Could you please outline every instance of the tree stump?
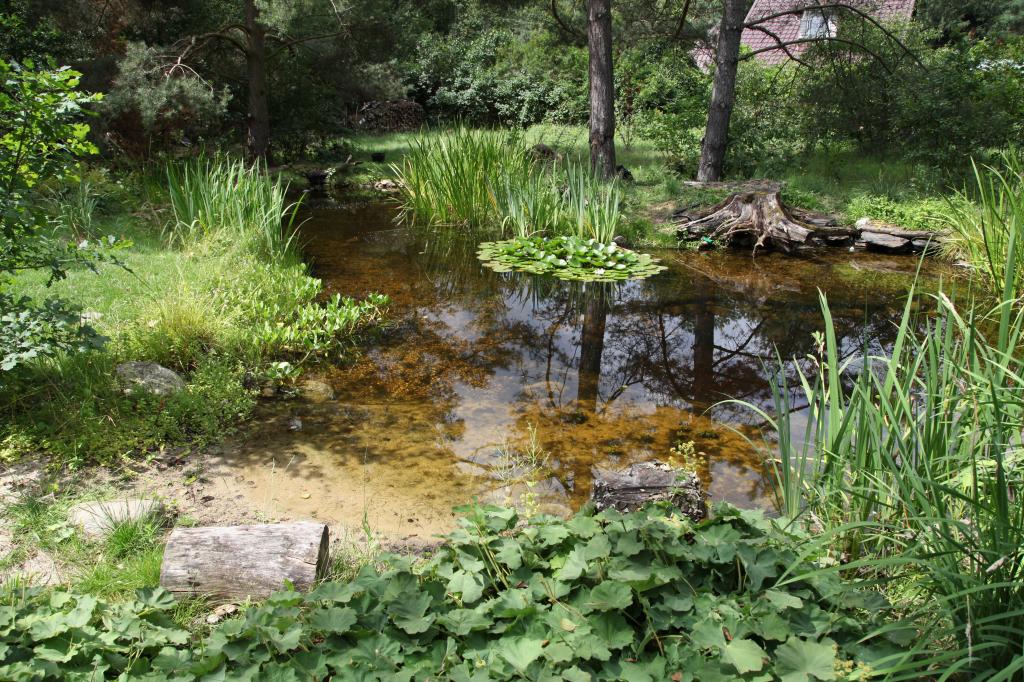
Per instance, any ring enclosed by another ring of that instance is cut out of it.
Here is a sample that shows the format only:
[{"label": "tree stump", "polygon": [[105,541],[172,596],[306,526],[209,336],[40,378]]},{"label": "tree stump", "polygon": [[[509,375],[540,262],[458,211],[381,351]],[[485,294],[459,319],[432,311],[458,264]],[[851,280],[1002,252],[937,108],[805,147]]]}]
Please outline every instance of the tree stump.
[{"label": "tree stump", "polygon": [[311,522],[225,527],[178,528],[172,531],[165,549],[159,584],[172,593],[184,596],[208,596],[232,600],[261,599],[286,587],[286,583],[301,591],[307,591],[325,573],[328,561],[329,532],[326,524]]},{"label": "tree stump", "polygon": [[623,512],[634,511],[651,502],[667,501],[692,520],[699,521],[707,516],[707,499],[696,473],[674,468],[656,460],[632,465],[622,470],[595,469],[592,497],[598,512],[611,507]]},{"label": "tree stump", "polygon": [[682,241],[700,240],[702,247],[709,248],[718,245],[751,246],[755,252],[762,248],[790,252],[808,246],[849,246],[887,253],[934,253],[946,235],[940,232],[915,231],[864,219],[853,226],[838,225],[836,219],[829,216],[786,206],[782,203],[778,187],[766,186],[734,193],[717,205],[703,210],[686,210],[676,213],[676,236]]},{"label": "tree stump", "polygon": [[752,245],[755,252],[760,248],[772,248],[788,252],[812,242],[826,240],[847,243],[858,233],[856,229],[821,224],[828,221],[800,219],[783,205],[778,190],[742,192],[734,194],[701,215],[683,215],[678,227],[678,236],[685,240],[701,239],[708,243],[720,243],[734,245]]}]

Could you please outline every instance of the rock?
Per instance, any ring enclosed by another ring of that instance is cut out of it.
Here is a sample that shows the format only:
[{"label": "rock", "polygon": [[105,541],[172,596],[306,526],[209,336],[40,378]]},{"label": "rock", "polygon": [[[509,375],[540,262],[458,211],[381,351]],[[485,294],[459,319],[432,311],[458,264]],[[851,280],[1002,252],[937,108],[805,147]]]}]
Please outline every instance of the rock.
[{"label": "rock", "polygon": [[85,536],[94,539],[102,539],[116,526],[122,523],[160,517],[164,511],[164,505],[158,500],[135,498],[80,503],[70,508],[68,516],[70,522],[80,528]]},{"label": "rock", "polygon": [[870,250],[886,253],[903,253],[910,250],[911,246],[911,240],[884,233],[865,230],[860,233],[860,240],[864,242],[865,246]]},{"label": "rock", "polygon": [[215,625],[225,618],[235,614],[239,610],[237,605],[229,603],[218,606],[207,617],[206,622],[211,625]]},{"label": "rock", "polygon": [[332,387],[326,382],[310,379],[301,382],[298,386],[300,394],[305,400],[315,403],[324,403],[335,399],[335,393]]},{"label": "rock", "polygon": [[397,183],[389,179],[381,179],[374,183],[373,184],[373,189],[383,192],[396,192],[400,189]]},{"label": "rock", "polygon": [[287,427],[289,431],[298,431],[302,430],[303,426],[301,419],[297,417],[290,417],[287,423]]},{"label": "rock", "polygon": [[80,325],[91,325],[103,318],[103,313],[95,311],[85,311],[80,314]]},{"label": "rock", "polygon": [[655,460],[631,465],[624,470],[611,470],[595,468],[592,498],[598,511],[611,508],[624,512],[636,510],[651,502],[667,501],[692,520],[699,521],[707,516],[706,495],[696,474],[672,467],[667,464]]},{"label": "rock", "polygon": [[186,384],[183,378],[173,371],[153,362],[130,361],[120,364],[115,368],[115,372],[125,386],[125,392],[130,393],[134,390],[139,390],[157,396],[167,396],[184,389]]},{"label": "rock", "polygon": [[861,230],[867,229],[871,227],[872,223],[872,219],[866,216],[859,219],[855,222],[855,227]]},{"label": "rock", "polygon": [[926,254],[930,254],[937,253],[940,249],[940,245],[937,239],[927,239],[919,238],[911,240],[911,244],[913,252],[922,252]]},{"label": "rock", "polygon": [[615,172],[615,176],[624,182],[630,183],[634,182],[634,176],[626,167],[622,165],[617,165]]}]

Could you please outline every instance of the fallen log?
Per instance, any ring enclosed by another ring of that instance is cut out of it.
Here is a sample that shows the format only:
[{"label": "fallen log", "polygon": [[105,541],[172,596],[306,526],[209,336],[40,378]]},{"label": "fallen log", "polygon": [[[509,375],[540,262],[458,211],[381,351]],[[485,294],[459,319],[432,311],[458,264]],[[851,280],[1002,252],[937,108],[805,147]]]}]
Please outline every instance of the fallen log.
[{"label": "fallen log", "polygon": [[634,511],[649,503],[660,501],[668,502],[694,521],[699,521],[707,516],[706,495],[696,474],[672,467],[656,460],[634,464],[623,470],[594,469],[592,496],[596,509],[600,511],[611,508],[624,512]]},{"label": "fallen log", "polygon": [[160,578],[161,587],[181,596],[208,596],[232,600],[261,599],[290,585],[300,591],[307,591],[324,575],[328,564],[329,531],[325,524],[313,522],[219,527],[177,528],[172,531],[166,545]]},{"label": "fallen log", "polygon": [[932,250],[944,236],[940,233],[908,230],[872,221],[860,221],[854,226],[840,226],[835,218],[827,215],[784,206],[777,188],[767,187],[763,190],[742,191],[732,194],[719,204],[702,210],[685,210],[676,214],[675,235],[682,241],[700,240],[702,249],[720,245],[751,247],[755,252],[760,249],[772,249],[788,252],[811,246],[848,246],[889,253],[915,253]]}]

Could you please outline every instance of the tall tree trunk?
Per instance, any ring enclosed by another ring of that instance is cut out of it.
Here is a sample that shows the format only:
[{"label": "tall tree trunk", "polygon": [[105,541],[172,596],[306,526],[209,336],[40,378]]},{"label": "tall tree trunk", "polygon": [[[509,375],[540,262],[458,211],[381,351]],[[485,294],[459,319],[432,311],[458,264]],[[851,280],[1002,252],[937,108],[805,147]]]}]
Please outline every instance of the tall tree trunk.
[{"label": "tall tree trunk", "polygon": [[248,85],[248,110],[247,150],[251,157],[271,161],[270,150],[270,122],[266,82],[267,76],[266,49],[265,45],[266,27],[259,22],[259,10],[254,0],[245,0],[245,26],[247,35],[246,54]]},{"label": "tall tree trunk", "polygon": [[590,145],[591,165],[595,173],[606,179],[613,177],[616,169],[614,138],[615,128],[613,68],[612,59],[612,31],[611,0],[587,0],[588,18],[590,125]]},{"label": "tall tree trunk", "polygon": [[703,182],[719,181],[722,177],[728,141],[728,129],[735,100],[736,82],[740,48],[744,22],[752,0],[725,0],[722,19],[719,31],[713,87],[697,176],[697,180]]},{"label": "tall tree trunk", "polygon": [[579,408],[595,414],[597,410],[605,332],[608,309],[607,300],[603,290],[599,290],[587,298],[584,309],[581,339],[577,394],[577,403]]}]

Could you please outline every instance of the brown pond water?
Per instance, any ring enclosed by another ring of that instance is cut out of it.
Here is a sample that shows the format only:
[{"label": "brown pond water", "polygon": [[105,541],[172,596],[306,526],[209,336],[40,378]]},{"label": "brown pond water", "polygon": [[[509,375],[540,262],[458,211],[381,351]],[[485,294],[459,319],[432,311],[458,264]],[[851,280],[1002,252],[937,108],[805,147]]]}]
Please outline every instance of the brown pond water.
[{"label": "brown pond water", "polygon": [[[759,437],[751,410],[719,401],[733,397],[767,408],[770,400],[764,365],[774,365],[775,349],[784,357],[804,357],[815,350],[812,332],[822,327],[817,288],[829,294],[841,347],[851,356],[889,344],[917,259],[836,252],[798,258],[772,255],[658,252],[668,270],[650,279],[618,285],[581,285],[485,270],[474,257],[477,239],[440,239],[438,235],[395,226],[393,208],[382,203],[345,207],[326,202],[313,208],[303,228],[307,258],[329,294],[360,296],[376,291],[391,296],[393,327],[350,365],[331,368],[321,378],[335,389],[336,399],[318,403],[301,399],[265,402],[253,426],[216,463],[235,495],[271,518],[315,517],[349,528],[368,527],[389,538],[426,539],[453,526],[452,506],[472,501],[515,502],[546,511],[567,512],[588,499],[594,467],[615,467],[652,458],[668,458],[676,441],[694,442],[698,467],[712,498],[746,506],[772,506],[761,455],[733,429]],[[538,469],[523,459],[532,440],[548,457]]]}]

